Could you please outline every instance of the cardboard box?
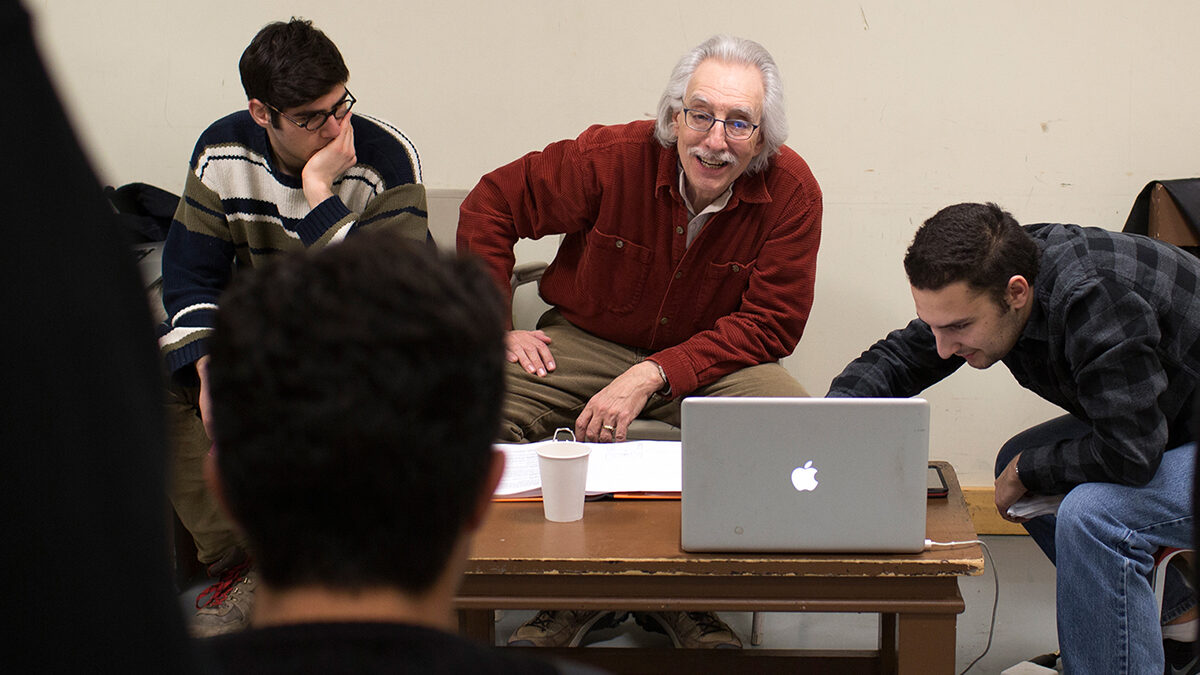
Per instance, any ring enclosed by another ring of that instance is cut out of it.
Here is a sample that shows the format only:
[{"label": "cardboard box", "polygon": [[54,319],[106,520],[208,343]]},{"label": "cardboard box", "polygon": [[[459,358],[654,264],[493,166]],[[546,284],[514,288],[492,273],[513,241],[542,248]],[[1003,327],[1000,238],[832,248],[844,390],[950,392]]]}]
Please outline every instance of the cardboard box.
[{"label": "cardboard box", "polygon": [[1200,246],[1200,235],[1191,227],[1166,189],[1162,184],[1156,184],[1151,192],[1147,234],[1152,237],[1179,246],[1186,246],[1191,247]]}]

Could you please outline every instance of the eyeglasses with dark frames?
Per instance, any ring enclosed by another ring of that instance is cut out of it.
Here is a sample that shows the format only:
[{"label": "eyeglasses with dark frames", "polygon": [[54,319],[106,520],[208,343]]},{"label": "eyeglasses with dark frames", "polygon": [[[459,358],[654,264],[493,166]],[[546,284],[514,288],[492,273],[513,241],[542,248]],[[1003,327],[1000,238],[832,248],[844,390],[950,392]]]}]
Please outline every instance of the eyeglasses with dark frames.
[{"label": "eyeglasses with dark frames", "polygon": [[311,132],[319,131],[331,116],[340,121],[346,117],[356,101],[355,97],[346,88],[344,98],[328,111],[314,113],[305,115],[299,118],[295,118],[285,113],[269,103],[263,103],[269,108],[296,126]]},{"label": "eyeglasses with dark frames", "polygon": [[719,119],[706,112],[688,108],[683,108],[686,123],[688,127],[696,131],[707,133],[718,121],[724,125],[725,133],[728,138],[736,140],[748,140],[760,126],[744,120],[730,119]]}]

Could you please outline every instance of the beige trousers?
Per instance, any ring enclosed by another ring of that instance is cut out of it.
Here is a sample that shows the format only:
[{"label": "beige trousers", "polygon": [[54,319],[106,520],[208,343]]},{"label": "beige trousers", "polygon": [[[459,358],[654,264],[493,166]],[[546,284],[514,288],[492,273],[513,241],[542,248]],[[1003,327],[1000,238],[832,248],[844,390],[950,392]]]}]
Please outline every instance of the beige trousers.
[{"label": "beige trousers", "polygon": [[[556,370],[543,377],[529,374],[519,364],[509,363],[506,375],[508,391],[505,402],[499,441],[511,443],[541,440],[548,437],[559,427],[573,428],[576,419],[592,396],[629,368],[646,359],[651,352],[624,346],[599,338],[576,327],[563,318],[557,310],[551,309],[542,316],[537,327],[553,339],[549,346],[556,363]],[[689,396],[753,396],[808,397],[807,392],[793,376],[776,361],[738,370],[692,392]],[[681,398],[669,400],[653,394],[639,417],[661,420],[679,426]]]},{"label": "beige trousers", "polygon": [[216,561],[230,549],[243,543],[232,524],[220,509],[215,496],[211,494],[204,480],[203,465],[211,445],[200,418],[198,405],[199,387],[184,387],[173,383],[168,386],[166,397],[168,439],[172,456],[168,494],[179,519],[192,536],[196,547],[198,560],[206,565]]}]

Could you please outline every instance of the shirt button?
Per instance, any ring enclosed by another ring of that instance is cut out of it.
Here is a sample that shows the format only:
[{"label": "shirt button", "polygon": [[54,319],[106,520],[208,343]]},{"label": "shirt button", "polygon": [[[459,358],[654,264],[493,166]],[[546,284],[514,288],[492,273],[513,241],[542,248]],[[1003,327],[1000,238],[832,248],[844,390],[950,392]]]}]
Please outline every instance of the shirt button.
[{"label": "shirt button", "polygon": [[683,234],[684,232],[684,228],[680,226],[676,226],[676,233],[679,234]]},{"label": "shirt button", "polygon": [[736,264],[735,264],[733,265],[732,266],[732,270],[735,274],[736,273],[740,271],[740,266]]},{"label": "shirt button", "polygon": [[674,276],[675,279],[678,280],[682,278],[682,272],[676,272]]},{"label": "shirt button", "polygon": [[665,326],[668,322],[668,318],[663,316],[660,320],[660,324]]},{"label": "shirt button", "polygon": [[618,248],[623,248],[624,244],[625,243],[621,240],[617,240],[614,245]]}]

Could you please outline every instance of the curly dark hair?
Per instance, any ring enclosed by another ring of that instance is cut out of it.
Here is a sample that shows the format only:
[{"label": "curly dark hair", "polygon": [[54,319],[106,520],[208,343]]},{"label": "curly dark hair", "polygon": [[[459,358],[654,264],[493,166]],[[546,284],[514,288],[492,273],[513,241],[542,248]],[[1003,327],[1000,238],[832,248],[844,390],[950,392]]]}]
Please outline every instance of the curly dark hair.
[{"label": "curly dark hair", "polygon": [[352,590],[384,585],[417,592],[427,589],[439,576],[486,480],[504,390],[503,305],[494,283],[474,260],[448,258],[384,232],[357,235],[327,249],[285,255],[258,269],[239,273],[222,299],[211,347],[210,376],[217,464],[230,509],[247,534],[264,580],[278,588],[314,585]]},{"label": "curly dark hair", "polygon": [[964,281],[973,289],[986,292],[1002,307],[1007,308],[1006,293],[1009,280],[1015,275],[1022,275],[1032,285],[1038,273],[1041,251],[1032,239],[1010,214],[995,204],[964,203],[945,207],[927,220],[917,231],[904,259],[904,264],[911,286],[924,290],[938,290],[952,283]]}]

